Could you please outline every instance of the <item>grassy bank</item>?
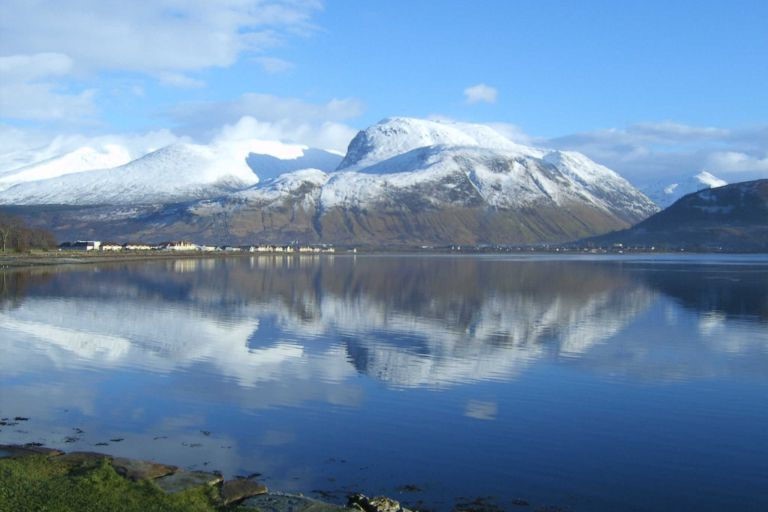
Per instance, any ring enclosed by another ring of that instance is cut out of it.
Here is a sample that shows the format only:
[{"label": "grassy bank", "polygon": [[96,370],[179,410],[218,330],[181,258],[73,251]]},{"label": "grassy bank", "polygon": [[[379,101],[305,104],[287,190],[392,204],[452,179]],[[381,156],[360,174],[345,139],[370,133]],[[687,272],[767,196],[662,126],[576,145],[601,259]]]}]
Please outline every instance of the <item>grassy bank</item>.
[{"label": "grassy bank", "polygon": [[[209,512],[235,509],[217,504],[216,489],[199,487],[175,494],[166,494],[151,481],[143,480],[134,482],[121,477],[105,459],[93,464],[74,467],[43,455],[33,455],[20,458],[0,458],[0,510],[6,511],[99,512],[105,511],[126,512],[174,511],[183,512]],[[236,510],[248,510],[242,506]]]},{"label": "grassy bank", "polygon": [[[220,473],[187,470],[154,462],[116,457],[101,453],[87,452],[64,453],[58,450],[27,445],[0,445],[0,512],[225,512],[343,512],[353,510],[300,495],[270,493],[266,486],[248,476],[225,480]],[[385,512],[391,510],[410,512],[388,498],[374,498],[370,500],[361,494],[355,496],[364,506],[353,509],[374,512]],[[385,503],[389,508],[376,507],[377,502]]]}]

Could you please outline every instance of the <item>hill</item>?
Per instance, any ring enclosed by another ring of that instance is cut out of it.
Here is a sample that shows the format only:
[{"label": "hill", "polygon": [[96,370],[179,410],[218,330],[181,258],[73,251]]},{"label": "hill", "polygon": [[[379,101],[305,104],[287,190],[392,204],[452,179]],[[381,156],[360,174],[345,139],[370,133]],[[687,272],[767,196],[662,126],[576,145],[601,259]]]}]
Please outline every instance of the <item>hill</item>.
[{"label": "hill", "polygon": [[628,229],[585,240],[580,244],[593,245],[609,245],[619,243],[630,246],[635,245],[671,249],[684,249],[768,252],[768,179],[731,184],[693,193],[685,196],[666,209]]}]

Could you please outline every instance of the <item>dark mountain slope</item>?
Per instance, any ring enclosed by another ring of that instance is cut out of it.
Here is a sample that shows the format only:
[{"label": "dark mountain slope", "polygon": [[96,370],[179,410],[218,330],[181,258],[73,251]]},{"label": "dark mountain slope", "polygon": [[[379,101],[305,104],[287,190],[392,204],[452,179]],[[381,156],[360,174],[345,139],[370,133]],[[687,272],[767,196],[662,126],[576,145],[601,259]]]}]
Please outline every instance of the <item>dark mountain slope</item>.
[{"label": "dark mountain slope", "polygon": [[618,243],[675,249],[679,248],[758,252],[768,252],[768,179],[733,184],[701,191],[685,196],[666,209],[637,224],[632,228],[585,240],[581,244],[606,245]]}]

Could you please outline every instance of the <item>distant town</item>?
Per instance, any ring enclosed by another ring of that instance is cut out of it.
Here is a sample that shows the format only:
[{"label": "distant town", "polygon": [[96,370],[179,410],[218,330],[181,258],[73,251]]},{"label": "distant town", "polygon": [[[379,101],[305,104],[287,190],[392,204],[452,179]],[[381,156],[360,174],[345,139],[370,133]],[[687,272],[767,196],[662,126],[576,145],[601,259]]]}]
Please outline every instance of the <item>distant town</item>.
[{"label": "distant town", "polygon": [[58,247],[60,251],[99,251],[103,252],[140,251],[219,252],[279,253],[335,253],[335,247],[327,245],[315,246],[292,244],[280,245],[272,244],[235,246],[227,245],[220,246],[194,243],[189,241],[171,241],[154,244],[137,242],[133,243],[119,243],[94,240],[81,240],[79,241],[61,243]]},{"label": "distant town", "polygon": [[[696,247],[658,247],[650,245],[614,243],[600,245],[571,243],[560,245],[511,245],[489,244],[467,245],[440,245],[364,247],[365,252],[416,252],[459,253],[475,254],[480,253],[544,253],[567,254],[612,254],[688,252],[723,252],[724,248],[716,246]],[[104,253],[131,252],[137,253],[154,251],[175,252],[234,253],[318,254],[338,253],[339,249],[329,244],[303,245],[296,242],[281,244],[223,245],[200,244],[189,241],[169,241],[158,243],[148,243],[136,242],[122,243],[94,240],[80,240],[62,243],[58,247],[59,251],[98,252]],[[342,247],[343,252],[358,253],[358,248]]]}]

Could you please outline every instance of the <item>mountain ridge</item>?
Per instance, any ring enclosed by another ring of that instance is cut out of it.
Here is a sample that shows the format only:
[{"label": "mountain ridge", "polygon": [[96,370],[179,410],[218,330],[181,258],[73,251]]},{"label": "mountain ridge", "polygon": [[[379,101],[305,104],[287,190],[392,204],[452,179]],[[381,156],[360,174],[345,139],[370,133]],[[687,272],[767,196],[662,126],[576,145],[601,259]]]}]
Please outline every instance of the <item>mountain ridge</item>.
[{"label": "mountain ridge", "polygon": [[[246,140],[207,146],[184,144],[169,146],[132,162],[115,171],[130,189],[101,190],[103,171],[90,171],[47,180],[57,186],[46,201],[69,207],[38,206],[15,187],[0,193],[0,203],[31,206],[63,236],[81,230],[103,238],[127,237],[170,238],[182,236],[207,241],[292,241],[381,245],[563,242],[626,227],[656,212],[658,207],[618,174],[578,153],[530,147],[514,143],[488,126],[398,117],[386,119],[358,133],[352,140],[344,159],[301,146],[282,145],[282,155],[253,155]],[[173,177],[174,195],[153,184],[153,176]],[[61,200],[78,188],[66,185],[76,181],[87,201]],[[296,169],[314,163],[326,169]],[[34,185],[24,184],[24,189],[34,192]]]}]

